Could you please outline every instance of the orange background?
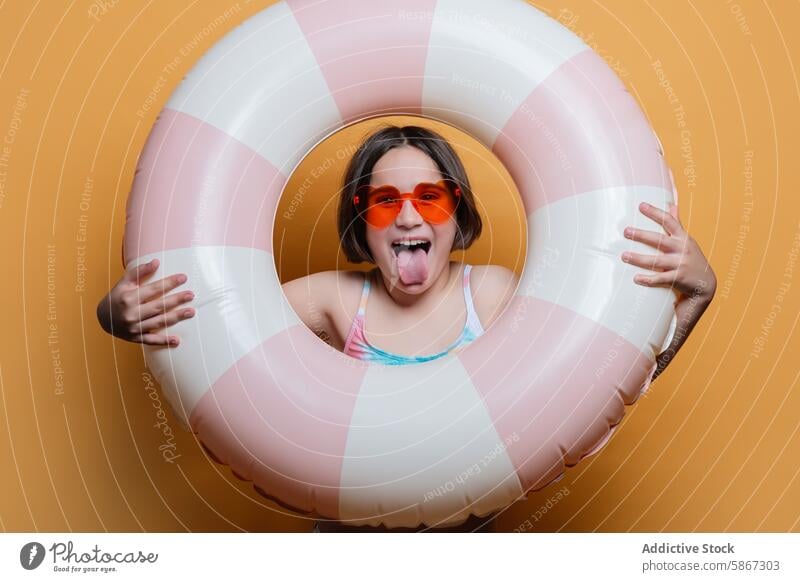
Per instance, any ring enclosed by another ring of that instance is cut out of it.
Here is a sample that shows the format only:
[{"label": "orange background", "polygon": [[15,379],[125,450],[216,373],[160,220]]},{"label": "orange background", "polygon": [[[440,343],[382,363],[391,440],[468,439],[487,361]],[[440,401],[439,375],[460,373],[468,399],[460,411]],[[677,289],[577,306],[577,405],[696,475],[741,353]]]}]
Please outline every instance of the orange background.
[{"label": "orange background", "polygon": [[[139,346],[115,340],[99,329],[94,306],[122,274],[120,255],[126,201],[137,159],[156,115],[184,74],[219,37],[271,1],[121,2],[90,17],[91,1],[42,3],[6,2],[0,10],[0,160],[0,229],[4,243],[2,299],[6,306],[0,355],[0,527],[6,531],[309,531],[311,523],[264,499],[211,460],[166,410],[176,436],[177,462],[166,463],[158,449],[161,439]],[[568,471],[563,481],[512,506],[497,519],[499,531],[800,531],[800,392],[798,384],[800,265],[796,261],[800,244],[800,193],[796,156],[800,148],[800,88],[797,77],[799,4],[788,2],[652,2],[559,0],[534,3],[572,28],[612,64],[642,106],[661,140],[677,181],[682,222],[708,256],[718,278],[718,295],[676,360],[629,413],[604,451]],[[483,214],[489,229],[467,260],[503,262],[526,235],[512,217],[519,205],[502,169],[483,163],[473,141],[454,138],[467,164],[477,192],[499,192]],[[309,244],[302,220],[286,227],[286,252],[279,265],[284,279],[337,264],[332,219],[322,214]],[[163,70],[189,41],[215,20],[222,23],[175,66],[142,119],[138,115]],[[364,125],[350,128],[305,160],[290,189],[319,158],[367,132]],[[304,205],[333,205],[339,168],[321,179]],[[674,107],[681,106],[688,133],[682,135]],[[674,90],[674,103],[660,83],[659,70]],[[681,146],[690,147],[691,159],[682,157]],[[48,288],[48,265],[56,276]],[[524,256],[507,265],[519,269]]]}]

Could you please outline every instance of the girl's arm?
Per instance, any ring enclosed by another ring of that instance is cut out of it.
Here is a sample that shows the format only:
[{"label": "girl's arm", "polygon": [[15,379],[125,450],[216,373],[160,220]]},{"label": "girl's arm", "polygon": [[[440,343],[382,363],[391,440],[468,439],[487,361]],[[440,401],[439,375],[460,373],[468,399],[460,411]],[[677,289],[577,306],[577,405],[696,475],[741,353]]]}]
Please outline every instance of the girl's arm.
[{"label": "girl's arm", "polygon": [[181,320],[193,317],[195,313],[194,308],[181,308],[194,298],[194,294],[187,290],[167,295],[165,294],[186,282],[186,274],[174,274],[154,282],[146,283],[155,273],[159,265],[157,258],[127,271],[103,299],[98,304],[96,312],[101,326],[106,332],[126,341],[151,345],[162,345],[172,347],[179,345],[179,336],[168,336],[165,329]]},{"label": "girl's arm", "polygon": [[709,296],[698,294],[687,296],[682,295],[675,307],[677,322],[676,330],[669,345],[657,358],[658,365],[652,377],[653,380],[661,374],[671,361],[682,346],[710,303],[714,292]]},{"label": "girl's arm", "polygon": [[[167,329],[179,321],[194,317],[196,310],[186,306],[195,296],[190,290],[184,290],[170,295],[166,294],[187,282],[187,275],[182,273],[174,274],[154,282],[146,283],[157,271],[159,264],[158,258],[125,272],[120,280],[97,305],[97,316],[102,328],[107,332],[123,340],[150,345],[179,346],[180,338],[176,335],[168,335]],[[299,278],[281,286],[291,306],[303,322],[326,342],[330,336],[332,325],[329,299],[335,296],[336,271],[330,271]]]},{"label": "girl's arm", "polygon": [[645,255],[628,252],[622,254],[623,261],[655,272],[649,275],[636,275],[633,282],[650,287],[670,287],[679,292],[679,298],[675,306],[677,325],[671,343],[657,358],[657,367],[653,379],[662,373],[684,343],[712,300],[716,289],[716,276],[696,242],[688,234],[680,223],[677,206],[671,203],[669,212],[663,211],[643,202],[639,208],[643,214],[663,227],[666,234],[628,227],[625,231],[626,238],[645,243],[661,251],[658,255]]}]

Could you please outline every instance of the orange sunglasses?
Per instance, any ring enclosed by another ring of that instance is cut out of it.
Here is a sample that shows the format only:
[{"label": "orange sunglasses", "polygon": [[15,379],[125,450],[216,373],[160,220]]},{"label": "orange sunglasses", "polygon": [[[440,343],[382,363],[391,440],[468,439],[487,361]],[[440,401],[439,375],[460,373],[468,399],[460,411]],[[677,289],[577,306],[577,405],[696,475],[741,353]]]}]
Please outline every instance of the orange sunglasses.
[{"label": "orange sunglasses", "polygon": [[362,186],[354,197],[354,203],[358,209],[362,202],[366,202],[367,206],[364,212],[364,218],[369,225],[378,229],[386,228],[392,224],[401,210],[405,200],[410,200],[416,210],[425,221],[434,224],[440,224],[445,222],[452,216],[455,211],[461,196],[461,189],[449,180],[442,180],[436,183],[419,183],[411,193],[400,193],[396,187],[389,185],[374,187],[367,185]]}]

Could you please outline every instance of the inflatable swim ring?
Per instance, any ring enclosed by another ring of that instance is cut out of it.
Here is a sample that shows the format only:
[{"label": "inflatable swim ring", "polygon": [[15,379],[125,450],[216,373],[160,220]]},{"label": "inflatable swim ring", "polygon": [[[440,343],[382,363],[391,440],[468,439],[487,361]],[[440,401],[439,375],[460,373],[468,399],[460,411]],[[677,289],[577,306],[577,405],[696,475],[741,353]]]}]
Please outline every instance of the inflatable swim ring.
[{"label": "inflatable swim ring", "polygon": [[[567,467],[602,448],[632,402],[649,384],[657,355],[668,343],[675,324],[673,291],[635,285],[635,269],[619,260],[623,250],[640,244],[623,239],[624,226],[653,227],[636,209],[642,200],[663,208],[674,199],[673,182],[659,143],[638,106],[603,60],[566,28],[522,0],[412,0],[401,3],[383,0],[284,0],[254,15],[221,39],[192,69],[159,115],[141,156],[129,202],[123,254],[127,268],[158,256],[164,273],[188,272],[197,316],[173,328],[183,339],[178,349],[146,347],[146,360],[177,416],[195,433],[211,455],[265,495],[292,509],[363,525],[395,527],[448,526],[502,508],[560,478]],[[515,297],[485,335],[457,354],[415,366],[384,368],[351,359],[322,342],[299,320],[282,293],[273,258],[272,231],[277,202],[287,179],[307,151],[341,127],[370,116],[411,113],[446,122],[476,136],[504,162],[523,197],[529,232],[527,259]]]}]

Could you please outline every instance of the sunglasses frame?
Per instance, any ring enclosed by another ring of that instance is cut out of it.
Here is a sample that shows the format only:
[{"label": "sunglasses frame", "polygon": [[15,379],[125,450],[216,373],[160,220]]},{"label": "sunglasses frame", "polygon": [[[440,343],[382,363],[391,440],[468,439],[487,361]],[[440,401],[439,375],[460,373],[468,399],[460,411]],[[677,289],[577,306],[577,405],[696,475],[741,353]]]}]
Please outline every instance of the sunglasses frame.
[{"label": "sunglasses frame", "polygon": [[[453,211],[450,215],[454,214],[461,198],[462,193],[461,189],[454,180],[446,179],[435,182],[421,182],[417,184],[412,192],[401,193],[398,188],[391,185],[385,185],[374,187],[366,184],[358,188],[353,198],[353,202],[361,217],[367,222],[365,215],[367,211],[359,208],[362,204],[361,193],[366,192],[363,203],[366,203],[372,193],[381,189],[389,187],[398,193],[401,200],[401,204],[400,209],[402,209],[402,202],[410,198],[415,209],[422,215],[416,201],[413,197],[421,189],[428,186],[434,186],[445,189],[455,197],[455,204]],[[379,228],[385,228],[389,225],[387,225]],[[400,210],[396,213],[399,214]]]}]

